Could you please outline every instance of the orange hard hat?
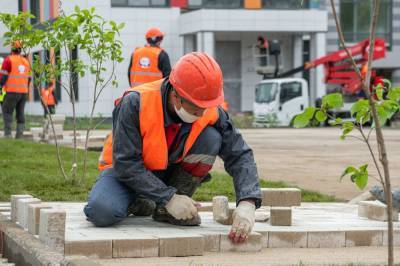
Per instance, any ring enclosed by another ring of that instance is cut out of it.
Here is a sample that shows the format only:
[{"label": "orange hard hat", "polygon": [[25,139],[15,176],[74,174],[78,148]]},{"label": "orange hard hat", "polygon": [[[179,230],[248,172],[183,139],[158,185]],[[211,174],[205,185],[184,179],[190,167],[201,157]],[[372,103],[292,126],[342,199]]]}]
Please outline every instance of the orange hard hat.
[{"label": "orange hard hat", "polygon": [[219,65],[212,57],[205,53],[201,52],[192,52],[181,57],[172,69],[169,78],[170,82],[179,95],[199,107],[204,108],[216,107],[224,102],[223,83],[223,79],[222,72]]},{"label": "orange hard hat", "polygon": [[164,37],[164,33],[158,28],[154,27],[148,29],[145,35],[146,39],[151,38],[160,37]]},{"label": "orange hard hat", "polygon": [[22,47],[22,42],[20,40],[16,40],[11,43],[11,47],[17,49]]}]

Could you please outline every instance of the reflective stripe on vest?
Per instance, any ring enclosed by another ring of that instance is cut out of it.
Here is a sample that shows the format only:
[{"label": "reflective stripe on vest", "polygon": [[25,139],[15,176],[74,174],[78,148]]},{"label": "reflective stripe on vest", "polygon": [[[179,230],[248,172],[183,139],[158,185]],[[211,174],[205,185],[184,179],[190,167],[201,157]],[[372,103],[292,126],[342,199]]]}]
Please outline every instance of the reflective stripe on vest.
[{"label": "reflective stripe on vest", "polygon": [[28,93],[28,90],[30,67],[28,62],[23,56],[19,55],[12,55],[8,58],[10,58],[11,64],[11,71],[8,76],[7,82],[4,86],[6,92],[27,93]]},{"label": "reflective stripe on vest", "polygon": [[163,78],[162,72],[158,69],[158,59],[160,52],[161,54],[162,49],[158,47],[145,46],[145,47],[136,48],[133,54],[132,60],[132,64],[130,70],[130,83],[132,87],[140,85],[146,83],[155,81]]},{"label": "reflective stripe on vest", "polygon": [[[140,130],[142,141],[142,157],[145,167],[150,170],[166,170],[168,163],[168,150],[164,125],[164,115],[162,102],[161,87],[163,80],[153,82],[144,84],[144,85],[131,89],[133,91],[138,91],[140,95],[140,111],[139,116]],[[208,108],[200,119],[193,123],[191,130],[185,144],[183,154],[176,162],[180,162],[187,154],[204,128],[215,123],[218,119],[218,112],[217,108]],[[112,137],[108,137],[106,141],[101,155],[99,159],[99,169],[103,170],[112,166]]]}]

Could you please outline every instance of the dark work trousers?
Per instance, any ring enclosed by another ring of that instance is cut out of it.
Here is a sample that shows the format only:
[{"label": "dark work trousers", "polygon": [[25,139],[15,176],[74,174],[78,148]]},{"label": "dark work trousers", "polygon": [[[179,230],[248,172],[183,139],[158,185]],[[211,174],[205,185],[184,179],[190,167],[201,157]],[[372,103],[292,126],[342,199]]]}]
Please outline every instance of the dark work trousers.
[{"label": "dark work trousers", "polygon": [[[48,109],[51,115],[55,114],[55,105],[48,105]],[[47,110],[43,104],[42,104],[44,111],[44,117],[46,118],[48,114]]]},{"label": "dark work trousers", "polygon": [[[181,163],[175,164],[170,164],[165,171],[152,172],[168,186],[172,186],[177,188],[177,194],[187,195],[191,197],[197,188],[204,182],[209,181],[211,177],[208,173],[215,161],[220,149],[222,141],[221,134],[214,128],[209,126],[203,130],[190,150]],[[96,226],[110,226],[123,220],[128,214],[128,207],[136,200],[139,195],[130,187],[119,181],[113,168],[109,168],[101,172],[89,195],[88,204],[84,207],[84,212],[89,220]]]},{"label": "dark work trousers", "polygon": [[25,106],[28,96],[28,94],[23,93],[19,93],[7,92],[2,105],[3,118],[4,122],[4,134],[6,137],[10,137],[12,128],[13,116],[14,110],[16,111],[17,129],[17,133],[16,137],[22,137],[23,132],[25,124],[25,117],[24,112]]}]

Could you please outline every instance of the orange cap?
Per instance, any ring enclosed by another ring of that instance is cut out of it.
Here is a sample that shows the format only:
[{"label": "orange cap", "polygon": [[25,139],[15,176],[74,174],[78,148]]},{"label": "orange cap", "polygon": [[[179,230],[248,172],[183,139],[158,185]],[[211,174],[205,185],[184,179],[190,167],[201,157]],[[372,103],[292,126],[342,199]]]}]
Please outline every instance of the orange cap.
[{"label": "orange cap", "polygon": [[12,42],[11,45],[12,48],[17,48],[15,49],[20,48],[22,47],[22,42],[20,40],[16,40]]},{"label": "orange cap", "polygon": [[146,39],[150,38],[159,37],[164,37],[164,33],[158,28],[154,27],[148,29],[145,35]]},{"label": "orange cap", "polygon": [[201,108],[206,108],[215,107],[224,102],[223,83],[223,79],[222,72],[219,65],[212,57],[205,53],[201,52],[193,52],[188,54],[187,54],[180,58],[171,71],[169,78],[170,82],[179,95]]}]

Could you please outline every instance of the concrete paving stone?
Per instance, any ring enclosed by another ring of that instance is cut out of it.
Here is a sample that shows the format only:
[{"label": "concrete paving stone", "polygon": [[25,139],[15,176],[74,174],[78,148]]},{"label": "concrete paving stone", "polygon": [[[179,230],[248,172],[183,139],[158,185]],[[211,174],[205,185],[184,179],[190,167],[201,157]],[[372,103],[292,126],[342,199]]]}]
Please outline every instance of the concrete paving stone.
[{"label": "concrete paving stone", "polygon": [[213,210],[213,206],[212,202],[199,202],[201,206],[198,209],[199,212],[212,212]]},{"label": "concrete paving stone", "polygon": [[168,236],[162,236],[159,238],[160,242],[159,247],[159,257],[171,257],[190,256],[203,255],[204,251],[204,237],[200,235],[195,235],[187,234],[189,235],[173,236],[174,235]]},{"label": "concrete paving stone", "polygon": [[[396,246],[400,246],[400,231],[398,230],[394,230],[393,235],[393,245]],[[388,246],[388,231],[386,230],[387,231],[383,231],[383,238],[382,245],[384,246]]]},{"label": "concrete paving stone", "polygon": [[270,230],[270,229],[264,226],[262,228],[256,225],[260,224],[256,222],[252,232],[258,233],[261,234],[261,240],[262,248],[267,248],[268,246],[268,238]]},{"label": "concrete paving stone", "polygon": [[288,226],[292,225],[292,211],[291,207],[271,207],[270,214],[270,224],[274,226]]},{"label": "concrete paving stone", "polygon": [[17,202],[17,221],[22,228],[26,229],[28,224],[27,220],[28,204],[34,204],[41,203],[41,200],[36,198],[26,198],[24,199],[18,199]]},{"label": "concrete paving stone", "polygon": [[33,196],[25,194],[26,195],[11,195],[11,219],[13,222],[17,222],[18,209],[17,208],[17,201],[18,199],[29,198],[33,198]]},{"label": "concrete paving stone", "polygon": [[301,205],[301,193],[300,189],[294,188],[261,188],[263,198],[262,201],[262,205],[265,206],[280,206],[284,207],[299,206]]},{"label": "concrete paving stone", "polygon": [[220,250],[220,244],[221,234],[215,233],[217,234],[211,234],[207,233],[203,234],[202,232],[202,236],[204,237],[204,252],[219,252]]},{"label": "concrete paving stone", "polygon": [[346,240],[346,247],[361,246],[382,246],[383,242],[383,231],[381,230],[356,230],[352,231],[347,231],[345,232]]},{"label": "concrete paving stone", "polygon": [[262,235],[258,233],[254,232],[252,232],[246,241],[240,244],[234,243],[229,239],[228,234],[221,235],[220,246],[220,252],[257,252],[261,250],[262,248]]},{"label": "concrete paving stone", "polygon": [[268,212],[264,212],[256,211],[255,214],[255,222],[267,222],[270,218],[270,213]]},{"label": "concrete paving stone", "polygon": [[307,246],[307,233],[306,231],[302,232],[298,231],[300,232],[269,232],[268,239],[268,248],[306,248]]},{"label": "concrete paving stone", "polygon": [[28,225],[28,232],[34,235],[38,235],[39,234],[40,216],[40,210],[43,209],[48,209],[52,208],[50,205],[41,203],[43,204],[37,203],[39,204],[29,204],[28,207],[27,221]]},{"label": "concrete paving stone", "polygon": [[64,248],[65,232],[65,222],[66,214],[65,210],[49,209],[40,209],[39,239],[47,245],[54,248]]},{"label": "concrete paving stone", "polygon": [[[358,207],[358,216],[360,217],[364,217],[370,219],[382,221],[386,221],[388,220],[387,209],[387,205],[382,203],[379,201],[360,201]],[[399,219],[399,214],[398,210],[394,209],[393,208],[392,218],[393,216],[393,221],[398,221]]]},{"label": "concrete paving stone", "polygon": [[213,208],[213,219],[218,222],[222,224],[227,224],[227,223],[229,219],[229,204],[228,197],[224,196],[217,196],[213,197],[213,204],[212,202]]},{"label": "concrete paving stone", "polygon": [[345,232],[337,231],[321,231],[317,232],[309,232],[307,233],[308,241],[307,239],[308,247],[309,248],[334,248],[345,247],[346,243]]},{"label": "concrete paving stone", "polygon": [[101,259],[112,258],[113,253],[112,246],[112,240],[83,240],[79,241],[65,241],[64,252],[65,256],[76,255],[80,255],[101,258]]},{"label": "concrete paving stone", "polygon": [[112,258],[125,258],[146,257],[157,257],[159,254],[159,239],[155,237],[147,236],[131,238],[128,235],[129,239],[114,239],[112,247]]}]

